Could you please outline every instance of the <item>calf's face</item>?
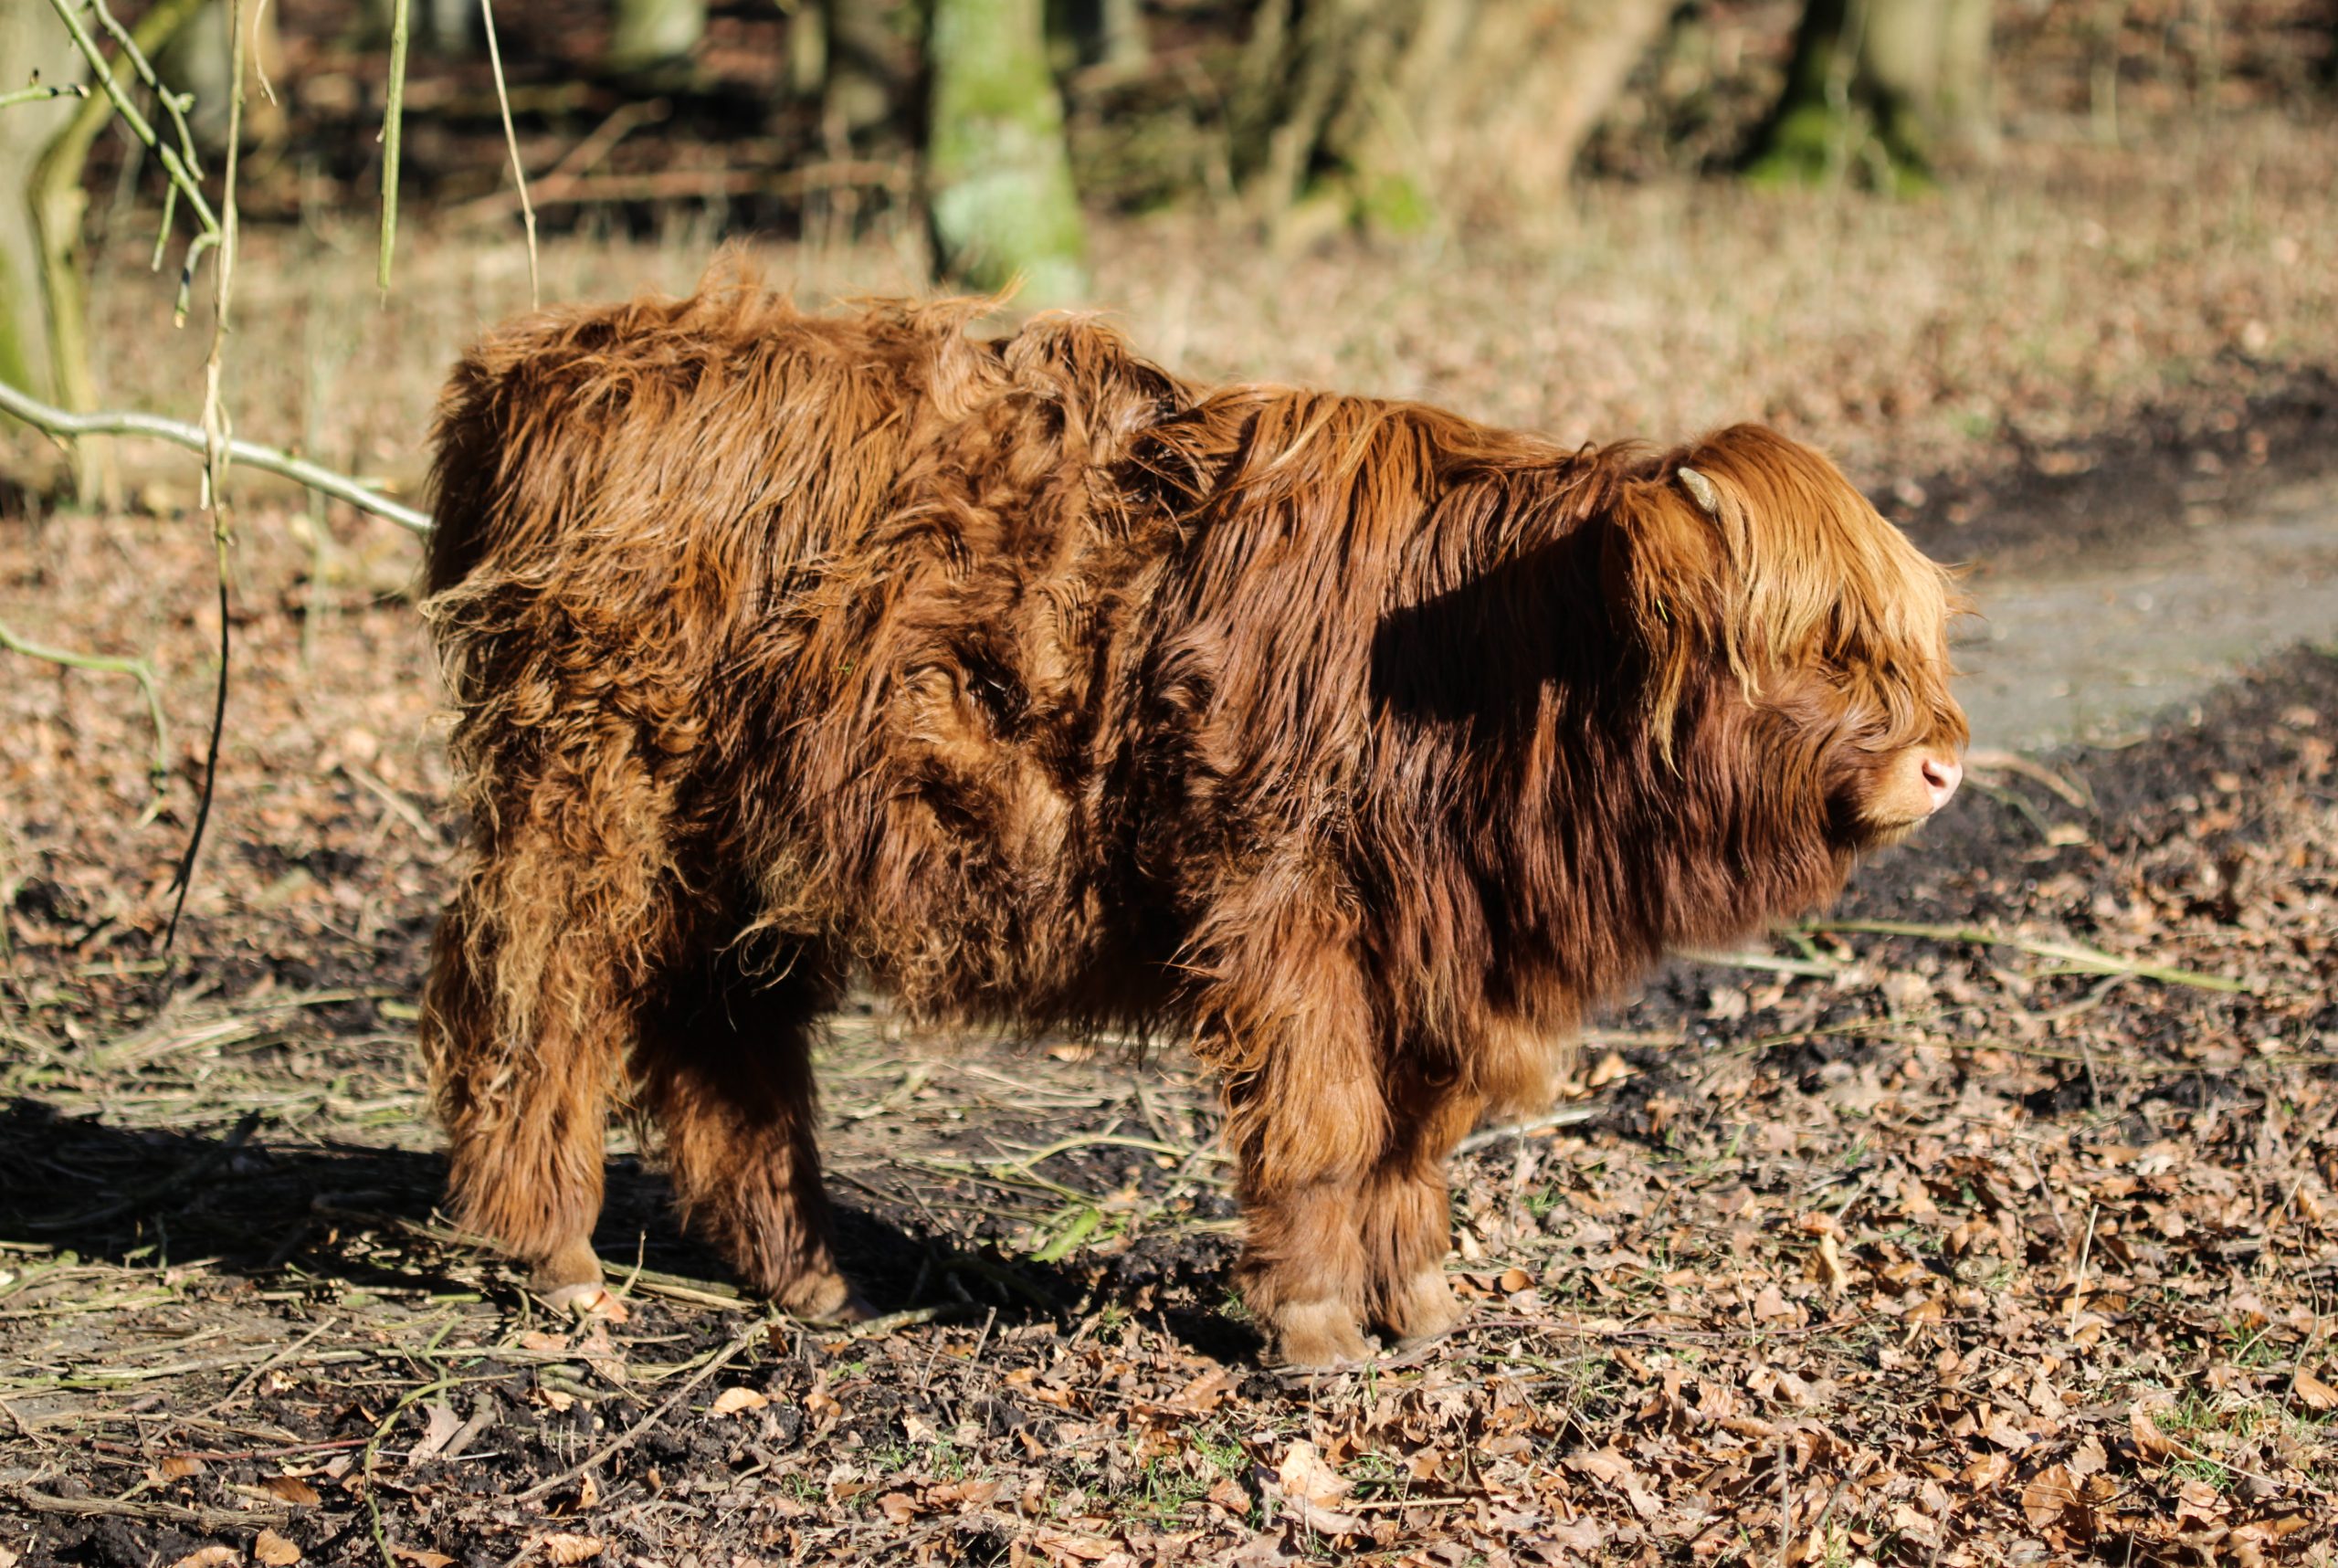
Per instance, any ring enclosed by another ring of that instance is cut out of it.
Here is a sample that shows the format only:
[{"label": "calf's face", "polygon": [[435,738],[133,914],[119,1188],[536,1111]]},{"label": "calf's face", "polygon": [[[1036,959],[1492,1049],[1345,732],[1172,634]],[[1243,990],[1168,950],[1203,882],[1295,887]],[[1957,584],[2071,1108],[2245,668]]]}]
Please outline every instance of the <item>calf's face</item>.
[{"label": "calf's face", "polygon": [[[1931,648],[1915,649],[1857,675],[1829,662],[1774,675],[1744,700],[1768,724],[1775,767],[1782,777],[1806,776],[1817,798],[1829,844],[1853,856],[1900,842],[1951,802],[1963,780],[1966,720],[1949,690],[1944,630],[1954,605],[1943,606]],[[1797,767],[1796,753],[1810,760]]]},{"label": "calf's face", "polygon": [[1848,857],[1899,841],[1949,803],[1962,780],[1967,722],[1950,689],[1949,624],[1966,608],[1947,571],[1924,556],[1821,456],[1764,430],[1743,426],[1713,437],[1658,470],[1634,509],[1633,563],[1625,587],[1638,600],[1637,624],[1659,651],[1656,709],[1662,726],[1691,688],[1711,681],[1717,701],[1704,711],[1735,739],[1724,750],[1742,805],[1770,823],[1813,822],[1832,849]]}]

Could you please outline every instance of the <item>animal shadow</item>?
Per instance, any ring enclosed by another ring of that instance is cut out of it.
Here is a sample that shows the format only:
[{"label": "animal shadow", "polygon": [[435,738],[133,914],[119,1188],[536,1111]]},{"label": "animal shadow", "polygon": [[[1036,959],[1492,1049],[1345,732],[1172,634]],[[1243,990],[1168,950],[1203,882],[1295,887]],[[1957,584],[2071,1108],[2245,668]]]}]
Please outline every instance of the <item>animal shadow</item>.
[{"label": "animal shadow", "polygon": [[[444,1153],[330,1140],[295,1144],[272,1140],[252,1117],[221,1133],[122,1127],[23,1096],[0,1104],[0,1241],[49,1247],[122,1266],[150,1268],[201,1257],[242,1278],[265,1279],[296,1269],[301,1278],[362,1290],[476,1290],[483,1265],[489,1286],[518,1299],[524,1286],[519,1272],[451,1232],[437,1209],[448,1174]],[[1222,1259],[1188,1258],[1173,1243],[1108,1259],[1044,1261],[937,1229],[911,1208],[834,1200],[838,1257],[880,1313],[923,1307],[995,1319],[1004,1328],[1044,1320],[1068,1325],[1079,1312],[1111,1304],[1137,1311],[1162,1283],[1189,1271],[1209,1274]],[[721,1260],[681,1231],[663,1175],[628,1155],[608,1162],[606,1199],[594,1244],[616,1277],[637,1267],[721,1286],[729,1275]],[[1185,1290],[1146,1310],[1192,1348],[1227,1360],[1256,1352],[1256,1337]]]}]

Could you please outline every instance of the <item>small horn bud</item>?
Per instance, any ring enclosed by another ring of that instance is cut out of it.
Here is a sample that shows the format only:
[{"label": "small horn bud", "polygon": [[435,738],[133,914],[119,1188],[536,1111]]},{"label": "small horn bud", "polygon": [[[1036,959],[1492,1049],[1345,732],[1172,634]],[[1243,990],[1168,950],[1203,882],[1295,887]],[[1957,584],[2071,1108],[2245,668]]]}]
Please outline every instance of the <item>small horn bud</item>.
[{"label": "small horn bud", "polygon": [[1677,470],[1679,479],[1702,509],[1714,517],[1719,517],[1719,499],[1717,489],[1708,478],[1696,469],[1684,466]]}]

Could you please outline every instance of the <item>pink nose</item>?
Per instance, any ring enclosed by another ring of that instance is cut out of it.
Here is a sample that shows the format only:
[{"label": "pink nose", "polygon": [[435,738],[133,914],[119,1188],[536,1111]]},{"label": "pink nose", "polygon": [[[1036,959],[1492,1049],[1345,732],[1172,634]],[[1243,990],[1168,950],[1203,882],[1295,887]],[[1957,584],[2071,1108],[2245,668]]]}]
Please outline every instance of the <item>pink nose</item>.
[{"label": "pink nose", "polygon": [[1921,764],[1921,775],[1929,794],[1931,810],[1936,812],[1951,799],[1958,788],[1963,773],[1962,764],[1951,757],[1926,757]]}]

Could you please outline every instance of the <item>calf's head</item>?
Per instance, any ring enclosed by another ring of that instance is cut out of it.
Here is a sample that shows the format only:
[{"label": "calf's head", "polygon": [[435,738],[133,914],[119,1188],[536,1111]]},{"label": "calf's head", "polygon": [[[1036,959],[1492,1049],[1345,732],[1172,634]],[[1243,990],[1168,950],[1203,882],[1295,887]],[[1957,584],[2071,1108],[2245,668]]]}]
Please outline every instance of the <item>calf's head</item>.
[{"label": "calf's head", "polygon": [[1968,726],[1949,689],[1948,625],[1964,607],[1949,574],[1884,520],[1823,456],[1760,426],[1740,426],[1669,455],[1627,484],[1609,560],[1610,589],[1645,658],[1649,735],[1667,766],[1722,819],[1715,827],[1792,837],[1844,863],[1859,852],[1899,840],[1949,802],[1959,784]]}]

